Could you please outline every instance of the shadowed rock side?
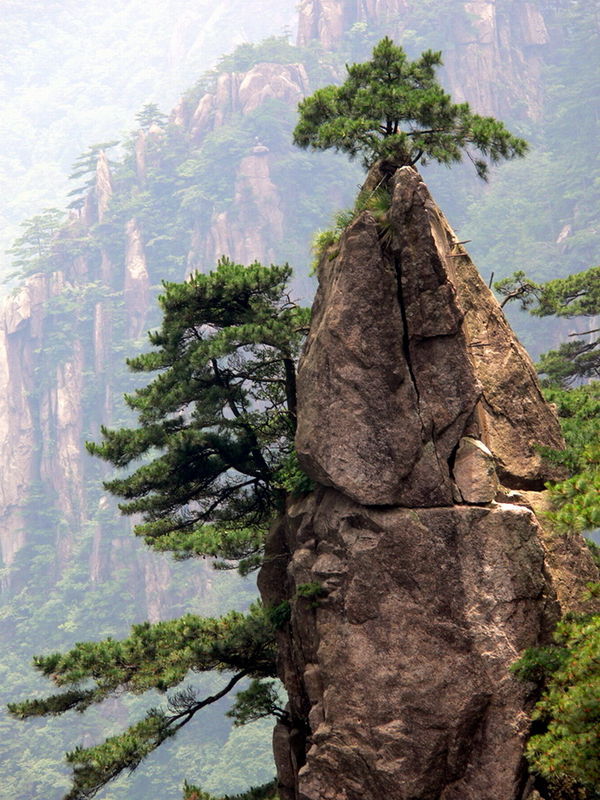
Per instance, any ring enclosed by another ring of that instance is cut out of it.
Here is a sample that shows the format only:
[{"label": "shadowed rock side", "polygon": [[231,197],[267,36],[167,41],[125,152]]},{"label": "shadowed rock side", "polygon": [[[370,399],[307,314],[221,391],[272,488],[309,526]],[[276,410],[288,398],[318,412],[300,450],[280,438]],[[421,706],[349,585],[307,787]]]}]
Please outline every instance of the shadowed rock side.
[{"label": "shadowed rock side", "polygon": [[[596,569],[583,548],[551,546],[532,510],[544,501],[537,492],[516,492],[499,486],[496,464],[505,483],[527,488],[553,476],[535,448],[562,445],[558,422],[542,397],[533,367],[415,170],[403,167],[391,180],[392,206],[383,224],[364,211],[322,260],[310,334],[299,366],[297,451],[303,468],[319,486],[313,493],[292,502],[270,536],[258,584],[267,606],[290,602],[291,618],[279,633],[280,674],[289,693],[292,728],[279,724],[273,737],[282,799],[290,800],[524,800],[530,793],[523,752],[532,700],[530,688],[512,678],[509,668],[524,648],[545,642],[561,612],[577,607],[581,591]],[[367,192],[382,182],[377,166],[367,178]]]}]

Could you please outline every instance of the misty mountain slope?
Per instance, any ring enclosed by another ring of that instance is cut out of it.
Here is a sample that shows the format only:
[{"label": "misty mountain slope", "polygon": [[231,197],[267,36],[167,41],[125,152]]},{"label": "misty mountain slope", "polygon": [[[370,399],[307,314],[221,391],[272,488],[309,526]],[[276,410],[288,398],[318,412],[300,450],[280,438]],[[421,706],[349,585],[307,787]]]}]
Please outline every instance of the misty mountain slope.
[{"label": "misty mountain slope", "polygon": [[242,42],[258,41],[268,35],[279,35],[295,26],[295,5],[291,0],[251,2],[241,0],[144,2],[133,0],[124,2],[82,3],[66,0],[24,4],[16,0],[6,0],[0,15],[0,47],[4,56],[0,80],[0,188],[5,199],[0,217],[0,276],[9,267],[3,252],[17,235],[19,222],[47,207],[62,206],[68,186],[66,178],[76,157],[91,144],[120,138],[133,122],[133,115],[146,103],[155,103],[168,112],[185,86],[193,83],[202,72],[213,67],[222,54]]}]

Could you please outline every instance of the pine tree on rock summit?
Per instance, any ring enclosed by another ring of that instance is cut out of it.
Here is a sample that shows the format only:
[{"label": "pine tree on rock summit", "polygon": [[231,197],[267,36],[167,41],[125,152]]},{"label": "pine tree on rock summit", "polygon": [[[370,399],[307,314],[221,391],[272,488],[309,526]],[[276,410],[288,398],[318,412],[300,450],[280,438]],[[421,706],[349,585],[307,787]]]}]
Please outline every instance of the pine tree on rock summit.
[{"label": "pine tree on rock summit", "polygon": [[330,148],[347,153],[352,158],[361,155],[366,169],[379,159],[385,160],[392,168],[434,161],[448,165],[461,161],[465,153],[473,162],[479,176],[486,180],[489,164],[525,155],[528,146],[524,140],[512,135],[499,120],[472,113],[467,103],[455,104],[437,81],[434,70],[442,65],[441,52],[426,51],[414,62],[409,61],[403,49],[386,36],[375,46],[371,61],[346,67],[349,76],[341,86],[326,86],[299,103],[300,120],[294,130],[294,141],[299,147],[324,150]]}]

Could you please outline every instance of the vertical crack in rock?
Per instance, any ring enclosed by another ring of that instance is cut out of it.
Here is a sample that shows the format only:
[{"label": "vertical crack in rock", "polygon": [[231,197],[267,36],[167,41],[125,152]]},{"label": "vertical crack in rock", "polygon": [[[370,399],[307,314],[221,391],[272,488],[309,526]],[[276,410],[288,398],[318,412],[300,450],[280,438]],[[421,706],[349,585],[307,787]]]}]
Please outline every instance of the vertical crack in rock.
[{"label": "vertical crack in rock", "polygon": [[[538,445],[561,446],[560,430],[553,412],[543,401],[532,364],[415,170],[402,167],[391,180],[390,235],[382,239],[374,216],[362,211],[342,236],[337,254],[329,251],[322,260],[310,332],[299,366],[297,452],[302,467],[317,484],[315,491],[292,501],[270,535],[258,585],[266,606],[289,602],[292,616],[278,632],[279,672],[289,694],[291,725],[277,725],[274,742],[281,800],[523,800],[527,778],[523,756],[532,699],[527,686],[514,679],[509,668],[523,649],[545,642],[559,614],[574,606],[577,591],[567,592],[561,574],[575,575],[580,589],[595,570],[588,552],[574,546],[547,545],[533,510],[541,504],[540,493],[497,490],[496,462],[502,479],[524,486],[553,477],[539,455]],[[323,594],[312,601],[297,595],[301,584],[319,584]],[[377,186],[383,176],[376,165],[367,178],[366,189]]]},{"label": "vertical crack in rock", "polygon": [[[423,440],[430,440],[433,445],[433,450],[438,466],[441,475],[446,471],[440,462],[437,446],[433,420],[429,421],[428,427],[421,415],[421,398],[419,390],[419,386],[411,361],[410,338],[409,328],[403,294],[402,283],[403,279],[401,255],[395,254],[394,263],[398,286],[398,302],[402,320],[403,332],[403,338],[402,342],[404,355],[412,383],[414,387],[417,400],[417,413],[421,422]],[[448,465],[450,464],[450,458],[446,458]]]}]

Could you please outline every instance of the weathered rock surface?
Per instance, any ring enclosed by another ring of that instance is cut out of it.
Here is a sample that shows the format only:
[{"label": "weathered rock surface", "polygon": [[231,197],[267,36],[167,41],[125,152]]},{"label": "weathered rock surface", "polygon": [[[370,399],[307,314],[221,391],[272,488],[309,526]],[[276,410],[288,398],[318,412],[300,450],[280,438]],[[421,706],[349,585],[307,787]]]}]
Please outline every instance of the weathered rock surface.
[{"label": "weathered rock surface", "polygon": [[283,240],[284,234],[283,218],[279,192],[271,177],[271,158],[267,146],[256,145],[249,154],[242,159],[238,168],[235,185],[234,212],[225,211],[214,214],[209,232],[203,237],[203,253],[197,264],[214,264],[217,256],[225,254],[239,263],[249,264],[256,260],[266,263],[275,261],[275,245]]},{"label": "weathered rock surface", "polygon": [[[297,451],[302,466],[318,483],[335,487],[365,505],[452,505],[450,462],[462,437],[468,434],[481,439],[497,459],[501,477],[507,485],[539,488],[556,473],[539,455],[538,446],[561,448],[562,440],[557,419],[543,399],[532,363],[508,326],[495,299],[482,282],[462,247],[457,255],[455,237],[415,169],[406,166],[395,174],[391,187],[393,195],[385,239],[372,216],[364,211],[342,236],[338,254],[326,253],[319,269],[320,284],[314,306],[310,334],[299,366]],[[381,182],[377,166],[367,180],[367,187]]]},{"label": "weathered rock surface", "polygon": [[126,234],[127,244],[125,260],[124,281],[124,297],[128,310],[127,335],[132,338],[139,336],[144,330],[144,325],[149,306],[150,296],[150,283],[141,232],[137,221],[135,218],[128,221],[126,225]]},{"label": "weathered rock surface", "polygon": [[[281,193],[272,176],[273,158],[268,147],[257,141],[237,165],[233,201],[227,210],[214,210],[207,221],[205,211],[197,222],[188,259],[188,272],[213,269],[217,259],[224,255],[240,263],[250,263],[255,260],[266,263],[278,260],[278,249],[285,240]],[[309,91],[309,80],[303,64],[281,64],[264,62],[256,65],[244,73],[222,73],[217,80],[214,90],[206,92],[192,108],[185,99],[173,112],[172,118],[175,123],[184,127],[199,146],[210,133],[231,123],[238,115],[249,115],[265,103],[273,100],[284,103],[294,108]]]},{"label": "weathered rock surface", "polygon": [[233,114],[247,114],[255,110],[267,100],[275,99],[294,105],[308,92],[309,84],[306,70],[302,64],[282,64],[263,62],[256,65],[246,72],[222,73],[217,80],[215,89],[204,94],[192,110],[184,101],[173,111],[173,121],[188,128],[191,136],[199,143],[211,131],[223,126]]},{"label": "weathered rock surface", "polygon": [[[459,310],[452,301],[454,292],[449,283],[423,280],[419,287],[406,287],[410,294],[408,314],[404,314],[399,297],[400,288],[397,267],[382,251],[374,219],[364,212],[344,235],[338,257],[330,263],[326,259],[314,308],[310,335],[299,369],[299,421],[297,444],[299,459],[308,473],[322,484],[335,486],[363,504],[449,505],[453,501],[447,461],[456,442],[446,434],[456,428],[460,437],[478,399],[478,391],[466,350]],[[447,300],[449,308],[435,319],[435,305]],[[439,366],[446,359],[457,368],[441,372]],[[423,370],[417,371],[410,355],[411,351]]]},{"label": "weathered rock surface", "polygon": [[[526,687],[510,676],[509,667],[523,648],[539,643],[558,613],[544,569],[544,556],[535,515],[527,508],[505,504],[486,508],[468,507],[376,510],[366,508],[332,490],[322,490],[290,507],[286,525],[276,530],[267,553],[273,566],[263,569],[260,583],[264,599],[273,604],[292,597],[293,613],[290,634],[281,636],[282,676],[290,694],[293,713],[309,721],[306,761],[298,773],[296,789],[283,796],[305,800],[409,800],[471,800],[520,798],[524,782],[522,748],[528,727]],[[317,582],[327,593],[316,605],[296,595],[298,585]],[[287,574],[276,566],[288,552]],[[280,759],[290,758],[280,745]]]},{"label": "weathered rock surface", "polygon": [[500,480],[507,486],[517,488],[543,489],[545,480],[562,478],[562,472],[540,456],[539,445],[560,450],[564,445],[556,414],[543,398],[533,363],[511,329],[498,303],[441,212],[414,171],[400,170],[397,180],[412,188],[415,205],[425,207],[438,252],[457,293],[459,306],[464,314],[464,327],[468,342],[470,358],[482,389],[482,395],[477,414],[479,436],[496,457]]},{"label": "weathered rock surface", "polygon": [[469,437],[464,437],[460,441],[456,455],[452,472],[459,493],[458,502],[464,501],[469,504],[488,504],[495,500],[499,487],[494,456],[491,452],[480,440]]},{"label": "weathered rock surface", "polygon": [[558,533],[545,518],[546,513],[551,510],[550,500],[547,492],[520,491],[508,493],[510,502],[524,505],[533,510],[541,524],[541,541],[545,551],[547,569],[551,577],[562,614],[569,612],[580,613],[600,613],[600,598],[589,598],[584,590],[587,583],[598,581],[598,570],[582,535],[578,533]]},{"label": "weathered rock surface", "polygon": [[[393,200],[385,221],[362,212],[322,260],[310,332],[299,366],[297,452],[303,469],[319,486],[310,494],[293,502],[272,532],[258,582],[266,604],[290,603],[291,619],[279,633],[280,673],[290,696],[291,726],[277,725],[274,744],[282,800],[523,800],[532,793],[523,754],[532,702],[531,689],[511,677],[510,667],[524,648],[546,643],[561,612],[582,608],[577,599],[597,571],[582,546],[555,543],[541,528],[533,510],[540,494],[526,491],[554,474],[538,454],[538,445],[560,447],[562,441],[556,416],[543,400],[534,369],[416,171],[405,166],[388,181]],[[381,183],[384,175],[376,165],[366,180],[367,192]],[[496,465],[506,486],[499,487]]]}]

